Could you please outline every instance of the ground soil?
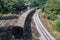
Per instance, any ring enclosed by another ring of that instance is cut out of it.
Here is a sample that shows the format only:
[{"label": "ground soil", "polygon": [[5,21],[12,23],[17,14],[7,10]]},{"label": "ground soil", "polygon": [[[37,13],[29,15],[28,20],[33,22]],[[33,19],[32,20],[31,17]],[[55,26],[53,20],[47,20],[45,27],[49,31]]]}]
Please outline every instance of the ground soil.
[{"label": "ground soil", "polygon": [[36,26],[33,20],[32,20],[31,24],[32,32],[32,40],[39,40],[40,36],[40,35],[35,26]]}]

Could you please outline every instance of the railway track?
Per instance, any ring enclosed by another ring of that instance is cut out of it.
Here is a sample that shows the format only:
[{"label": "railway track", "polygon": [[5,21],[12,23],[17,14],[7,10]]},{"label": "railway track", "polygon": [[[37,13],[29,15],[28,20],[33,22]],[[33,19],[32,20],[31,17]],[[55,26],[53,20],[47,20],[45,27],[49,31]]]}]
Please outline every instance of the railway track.
[{"label": "railway track", "polygon": [[37,10],[33,17],[36,27],[41,36],[40,39],[41,40],[55,40],[55,39],[47,30],[42,23],[38,16],[38,14],[40,11],[41,10]]}]

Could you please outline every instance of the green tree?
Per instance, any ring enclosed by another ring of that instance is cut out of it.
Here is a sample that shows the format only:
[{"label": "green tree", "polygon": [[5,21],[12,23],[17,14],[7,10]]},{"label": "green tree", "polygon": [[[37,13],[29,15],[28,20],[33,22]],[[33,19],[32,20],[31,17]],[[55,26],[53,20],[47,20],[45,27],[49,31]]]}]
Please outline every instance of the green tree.
[{"label": "green tree", "polygon": [[40,6],[44,4],[46,0],[30,0],[30,5],[31,7],[35,7]]},{"label": "green tree", "polygon": [[58,0],[47,0],[46,4],[44,4],[43,11],[47,13],[51,13],[58,14],[60,13],[60,1]]},{"label": "green tree", "polygon": [[22,8],[25,4],[24,5],[24,0],[0,0],[0,12],[4,12],[4,13],[8,11],[12,12],[21,10]]},{"label": "green tree", "polygon": [[4,9],[4,2],[1,0],[0,1],[0,11],[1,13]]},{"label": "green tree", "polygon": [[17,9],[21,9],[22,6],[24,6],[24,0],[6,0],[5,4],[9,11],[16,11]]}]

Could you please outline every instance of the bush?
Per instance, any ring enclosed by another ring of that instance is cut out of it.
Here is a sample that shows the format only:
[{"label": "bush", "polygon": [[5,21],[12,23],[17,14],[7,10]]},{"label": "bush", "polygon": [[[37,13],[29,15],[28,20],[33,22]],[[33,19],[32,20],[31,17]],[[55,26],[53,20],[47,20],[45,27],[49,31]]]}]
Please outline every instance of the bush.
[{"label": "bush", "polygon": [[45,18],[48,18],[49,14],[48,14],[44,12],[43,15]]},{"label": "bush", "polygon": [[60,20],[56,20],[53,25],[55,25],[53,27],[56,31],[60,32]]},{"label": "bush", "polygon": [[44,15],[44,17],[50,20],[55,20],[57,18],[55,14],[51,13],[51,14],[46,13],[42,14]]},{"label": "bush", "polygon": [[10,12],[18,11],[22,10],[25,4],[24,5],[24,0],[0,0],[0,12],[5,12],[3,13],[11,11]]},{"label": "bush", "polygon": [[31,7],[35,7],[40,6],[40,7],[44,4],[46,0],[30,0],[30,2],[29,6]]},{"label": "bush", "polygon": [[60,12],[60,1],[58,0],[49,0],[45,3],[47,4],[44,4],[44,8],[43,6],[45,12],[50,13],[59,14]]},{"label": "bush", "polygon": [[41,1],[37,0],[30,0],[30,2],[29,6],[31,7],[35,7],[39,5],[40,3],[39,2]]}]

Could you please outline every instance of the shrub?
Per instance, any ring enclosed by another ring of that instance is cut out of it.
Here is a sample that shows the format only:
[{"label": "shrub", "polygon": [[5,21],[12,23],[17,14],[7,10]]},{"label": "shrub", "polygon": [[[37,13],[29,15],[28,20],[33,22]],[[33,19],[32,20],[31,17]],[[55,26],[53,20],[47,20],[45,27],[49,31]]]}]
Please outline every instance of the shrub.
[{"label": "shrub", "polygon": [[24,0],[0,0],[0,12],[5,12],[3,13],[7,12],[11,11],[9,12],[20,11],[22,8],[23,10],[23,8],[25,4],[24,5]]},{"label": "shrub", "polygon": [[59,14],[60,12],[60,1],[58,0],[49,0],[45,3],[47,4],[44,4],[44,8],[43,6],[45,12],[50,13]]},{"label": "shrub", "polygon": [[49,19],[51,20],[55,20],[57,18],[55,14],[51,13],[50,15],[49,13]]},{"label": "shrub", "polygon": [[30,7],[34,7],[39,6],[40,3],[39,2],[41,1],[37,0],[30,0],[30,4],[29,5]]},{"label": "shrub", "polygon": [[53,27],[56,31],[60,32],[60,20],[56,20],[53,25],[55,25]]},{"label": "shrub", "polygon": [[30,2],[29,6],[31,7],[35,7],[40,6],[40,7],[44,4],[46,0],[30,0]]},{"label": "shrub", "polygon": [[42,14],[44,15],[44,17],[50,20],[55,20],[57,18],[55,14],[51,13],[51,14],[46,13]]}]

